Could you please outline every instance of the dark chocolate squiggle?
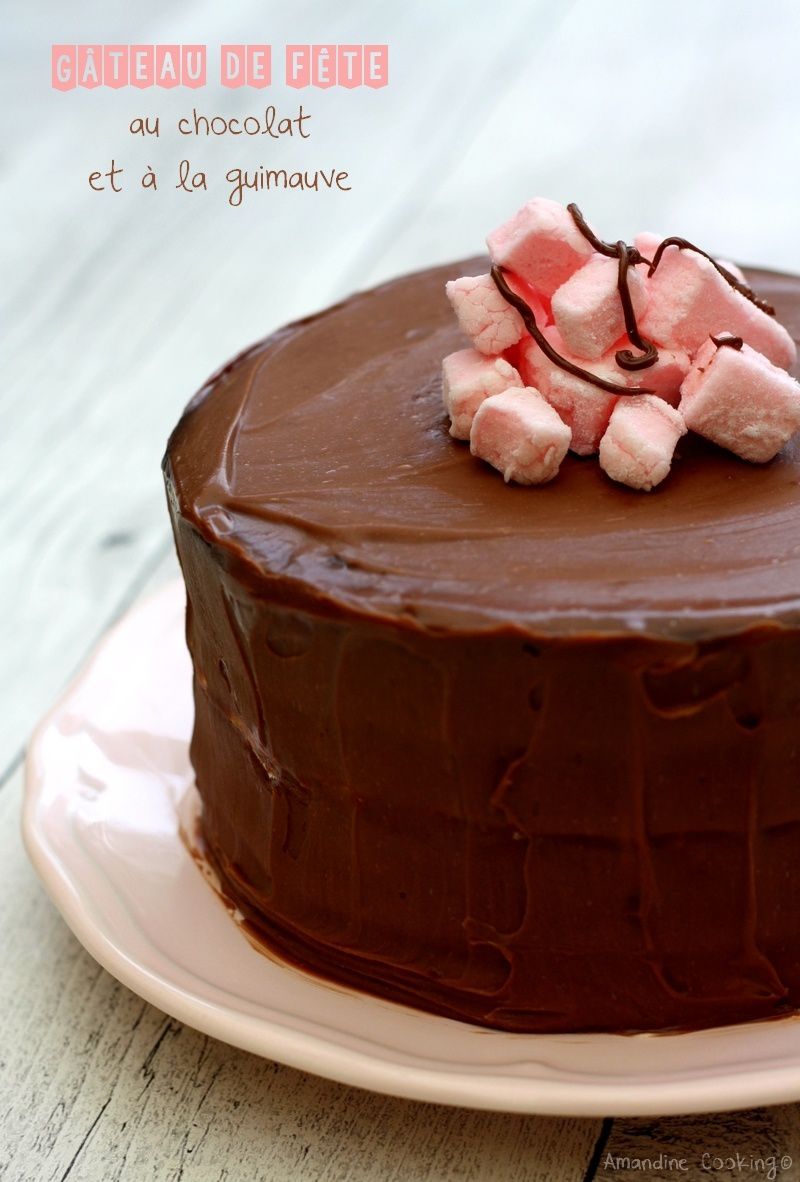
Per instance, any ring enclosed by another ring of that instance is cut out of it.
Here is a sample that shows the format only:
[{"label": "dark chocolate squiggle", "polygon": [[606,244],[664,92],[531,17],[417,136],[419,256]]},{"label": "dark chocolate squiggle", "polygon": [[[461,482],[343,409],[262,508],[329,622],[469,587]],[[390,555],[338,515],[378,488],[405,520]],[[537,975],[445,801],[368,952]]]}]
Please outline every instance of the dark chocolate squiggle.
[{"label": "dark chocolate squiggle", "polygon": [[[568,204],[567,209],[571,215],[579,232],[587,239],[595,251],[607,257],[614,258],[619,256],[620,243],[608,243],[598,237],[590,227],[577,204],[573,202]],[[638,257],[632,260],[636,263],[643,262],[650,264],[650,260],[644,259],[634,247],[626,247],[630,252]]]},{"label": "dark chocolate squiggle", "polygon": [[630,370],[646,369],[658,360],[658,351],[654,343],[642,337],[639,330],[628,284],[629,267],[641,263],[653,264],[635,248],[622,241],[612,244],[603,241],[593,232],[576,203],[570,203],[567,207],[579,232],[586,238],[596,252],[610,258],[618,258],[619,264],[617,287],[622,307],[627,336],[635,348],[640,351],[638,355],[627,349],[620,350],[614,355],[619,368]]},{"label": "dark chocolate squiggle", "polygon": [[619,255],[618,289],[623,310],[626,332],[632,344],[641,352],[637,355],[628,349],[619,350],[615,355],[615,359],[620,367],[631,370],[646,368],[654,364],[658,359],[659,354],[655,344],[640,334],[627,280],[629,266],[643,260],[640,252],[621,241],[617,243]]},{"label": "dark chocolate squiggle", "polygon": [[[626,333],[632,345],[639,351],[638,355],[629,349],[620,349],[614,356],[619,367],[630,371],[647,368],[658,360],[659,354],[655,344],[642,336],[639,330],[628,284],[629,267],[644,263],[648,265],[648,278],[654,274],[667,248],[671,246],[694,251],[708,260],[731,286],[766,314],[775,316],[774,307],[756,295],[749,286],[743,283],[709,254],[684,238],[673,236],[665,239],[659,244],[652,261],[644,257],[638,249],[620,240],[613,244],[601,240],[589,226],[576,203],[569,203],[567,208],[577,228],[598,254],[619,260],[617,287],[623,311]],[[580,379],[613,394],[637,394],[654,392],[648,388],[620,386],[576,365],[559,354],[539,329],[532,311],[524,299],[511,290],[504,278],[503,267],[492,266],[491,277],[503,298],[519,312],[527,330],[551,362]],[[742,338],[730,336],[712,338],[718,349],[725,346],[740,350],[743,344]]]},{"label": "dark chocolate squiggle", "polygon": [[629,395],[653,393],[651,389],[619,385],[581,368],[559,354],[543,334],[536,322],[535,315],[525,300],[511,289],[505,279],[503,268],[493,264],[491,271],[491,276],[498,290],[505,300],[518,311],[528,332],[551,362],[565,371],[607,392],[618,395]]},{"label": "dark chocolate squiggle", "polygon": [[683,238],[677,236],[673,236],[663,240],[659,245],[649,267],[648,276],[652,276],[656,270],[666,249],[671,246],[676,246],[682,250],[686,249],[696,252],[709,261],[732,288],[741,294],[766,314],[774,317],[776,313],[774,307],[766,301],[757,296],[749,286],[740,281],[714,258],[705,251]]}]

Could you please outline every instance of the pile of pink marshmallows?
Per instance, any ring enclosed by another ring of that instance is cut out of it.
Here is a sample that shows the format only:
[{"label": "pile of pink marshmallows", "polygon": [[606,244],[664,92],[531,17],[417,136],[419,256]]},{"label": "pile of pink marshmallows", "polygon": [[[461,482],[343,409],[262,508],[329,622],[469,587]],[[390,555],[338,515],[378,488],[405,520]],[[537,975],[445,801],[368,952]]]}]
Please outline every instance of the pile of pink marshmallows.
[{"label": "pile of pink marshmallows", "polygon": [[[504,299],[489,274],[460,278],[447,284],[447,292],[461,328],[473,346],[449,355],[443,361],[443,397],[454,437],[470,441],[471,451],[519,484],[541,484],[554,478],[568,450],[583,456],[596,454],[609,478],[636,489],[651,490],[668,475],[678,439],[690,429],[751,462],[769,462],[800,428],[800,386],[787,372],[796,362],[796,346],[785,327],[733,288],[709,260],[694,251],[669,246],[651,278],[646,263],[629,269],[629,289],[641,336],[658,346],[658,360],[648,368],[631,371],[618,367],[615,352],[629,346],[618,288],[618,260],[595,252],[564,206],[545,198],[534,198],[487,238],[491,261],[503,268],[507,284],[526,301],[550,345],[564,358],[614,384],[653,390],[650,394],[617,395],[603,390],[553,364],[526,330],[519,312]],[[633,244],[650,260],[661,241],[657,235],[639,234]],[[727,335],[743,339],[741,349],[714,343]],[[743,278],[731,263],[725,268]]]}]

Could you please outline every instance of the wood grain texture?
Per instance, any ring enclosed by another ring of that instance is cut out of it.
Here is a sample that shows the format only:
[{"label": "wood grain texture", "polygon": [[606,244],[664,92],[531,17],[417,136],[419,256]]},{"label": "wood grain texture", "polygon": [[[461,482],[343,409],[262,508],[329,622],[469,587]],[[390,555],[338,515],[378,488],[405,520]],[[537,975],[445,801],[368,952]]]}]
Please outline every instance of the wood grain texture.
[{"label": "wood grain texture", "polygon": [[[14,344],[0,390],[0,530],[5,541],[4,581],[0,587],[0,647],[13,693],[0,717],[0,770],[9,765],[38,717],[125,596],[131,574],[158,562],[168,538],[159,465],[167,436],[183,406],[221,361],[285,321],[314,311],[367,281],[370,260],[384,254],[406,216],[409,188],[424,191],[430,170],[449,158],[450,144],[469,140],[468,111],[450,104],[464,61],[484,37],[495,36],[501,56],[518,39],[523,18],[547,9],[544,0],[494,13],[477,7],[473,21],[451,30],[449,6],[412,5],[394,18],[376,17],[363,2],[329,6],[318,0],[298,12],[288,6],[270,15],[269,34],[274,43],[317,38],[323,20],[326,38],[345,40],[356,26],[367,40],[389,40],[398,66],[398,85],[381,91],[334,91],[302,98],[311,114],[312,140],[279,148],[225,139],[184,142],[174,131],[178,115],[197,109],[229,116],[262,109],[268,101],[244,90],[184,92],[52,92],[36,84],[31,134],[16,138],[0,186],[17,232],[2,236],[0,269],[16,276],[15,288],[0,294],[0,307]],[[348,167],[354,180],[352,193],[256,195],[240,209],[231,209],[219,182],[203,195],[175,192],[176,162],[185,156],[218,181],[229,165],[261,162]],[[204,9],[198,25],[189,5],[173,5],[145,32],[121,36],[119,19],[96,10],[92,40],[224,41],[236,21],[234,8]],[[133,186],[116,195],[89,193],[85,177],[112,157],[127,168]],[[412,69],[419,44],[450,50],[419,86],[402,73]],[[143,145],[125,130],[135,114],[160,114],[164,135]],[[265,35],[258,5],[242,3],[240,36],[256,41]],[[135,180],[149,163],[165,178],[157,195],[137,189]],[[59,184],[34,187],[27,181],[44,158]],[[480,86],[486,96],[505,85],[504,75],[483,67]],[[297,110],[298,95],[283,88],[268,97],[287,113]],[[387,184],[387,159],[403,184]],[[37,40],[29,47],[48,61],[48,47]],[[423,259],[410,255],[402,270]]]},{"label": "wood grain texture", "polygon": [[630,1182],[631,1178],[643,1176],[656,1182],[670,1182],[682,1178],[735,1182],[744,1179],[772,1178],[792,1182],[800,1177],[800,1129],[795,1105],[717,1115],[713,1118],[702,1116],[655,1119],[617,1120],[599,1157],[595,1177],[614,1182]]},{"label": "wood grain texture", "polygon": [[113,979],[84,952],[43,893],[22,850],[16,824],[23,779],[19,772],[0,797],[0,931],[14,933],[0,964],[0,1003],[4,1017],[2,1055],[3,1086],[0,1090],[0,1175],[9,1182],[42,1182],[64,1178],[119,1182],[302,1180],[369,1182],[384,1178],[414,1182],[442,1178],[479,1182],[492,1178],[534,1182],[581,1178],[600,1122],[481,1113],[398,1100],[339,1085],[238,1051],[181,1025],[145,1003]]},{"label": "wood grain texture", "polygon": [[[726,254],[800,269],[800,242],[793,232],[800,160],[794,148],[800,99],[795,79],[800,10],[793,0],[753,5],[742,0],[510,0],[370,5],[364,0],[263,6],[252,0],[140,0],[134,8],[89,0],[65,8],[58,0],[15,1],[4,10],[0,255],[0,316],[8,343],[0,392],[0,644],[3,691],[0,732],[0,1177],[10,1182],[71,1179],[89,1182],[416,1179],[748,1178],[766,1175],[755,1163],[773,1153],[794,1160],[778,1177],[800,1177],[800,1123],[796,1106],[711,1117],[605,1123],[479,1114],[374,1096],[257,1059],[193,1032],[140,1001],[88,958],[47,900],[22,852],[18,831],[22,752],[31,729],[111,622],[139,595],[175,571],[158,467],[165,440],[185,401],[224,358],[281,323],[392,274],[476,251],[486,231],[534,191],[580,201],[611,238],[646,226],[687,232]],[[385,91],[301,95],[277,88],[265,98],[246,91],[53,93],[46,84],[50,42],[388,41],[393,81]],[[348,168],[354,181],[348,194],[256,196],[233,211],[220,184],[203,196],[173,190],[175,164],[184,155],[218,179],[234,163]],[[313,136],[308,145],[178,141],[173,122],[193,107],[230,116],[276,103],[290,113],[301,99],[313,115]],[[114,198],[88,193],[84,178],[115,156],[132,186]],[[159,112],[166,130],[158,141],[138,142],[125,130],[132,116]],[[736,1170],[703,1171],[701,1154],[725,1149],[746,1159]],[[662,1152],[689,1161],[689,1172],[632,1170]],[[155,198],[133,184],[147,163],[165,179]]]},{"label": "wood grain texture", "polygon": [[[5,577],[0,588],[0,646],[13,693],[0,717],[0,770],[15,758],[30,728],[123,598],[130,574],[158,560],[167,539],[158,464],[166,437],[182,406],[218,362],[287,319],[312,311],[351,289],[428,262],[473,252],[487,230],[534,189],[581,200],[610,236],[649,224],[714,238],[722,251],[800,267],[790,205],[800,182],[800,157],[779,147],[791,140],[798,113],[793,58],[800,11],[790,0],[774,0],[769,22],[753,6],[708,0],[699,14],[686,0],[645,10],[637,1],[513,0],[500,6],[462,5],[456,22],[451,5],[415,1],[399,9],[315,0],[301,10],[284,4],[269,14],[270,39],[345,38],[355,29],[392,44],[393,84],[380,92],[335,92],[305,97],[314,137],[303,146],[180,139],[175,119],[192,108],[231,115],[264,107],[264,97],[212,87],[200,92],[53,92],[43,84],[49,44],[34,32],[21,2],[12,8],[13,85],[4,114],[10,133],[0,181],[4,209],[0,267],[15,280],[0,291],[0,313],[12,344],[0,389],[0,513]],[[100,41],[197,39],[264,38],[263,15],[253,0],[220,7],[174,0],[166,7],[146,5],[137,19],[93,2],[80,6],[71,35]],[[256,195],[233,211],[219,182],[206,194],[182,194],[173,189],[177,161],[184,155],[219,181],[227,165],[264,162],[347,166],[353,177],[352,193]],[[85,177],[113,157],[126,168],[126,191],[118,195],[89,193]],[[160,114],[165,133],[144,143],[126,132],[134,114]],[[630,52],[624,71],[610,71],[621,24],[647,53]],[[755,50],[747,72],[761,99],[756,111],[731,70]],[[157,195],[136,188],[146,163],[164,178]],[[58,27],[56,0],[42,0],[37,28]],[[287,112],[296,108],[298,96],[280,87],[268,96]],[[696,125],[700,95],[715,116]],[[22,100],[27,113],[24,126],[9,113]],[[709,57],[701,49],[712,38],[719,51]],[[661,69],[652,67],[655,36]],[[619,185],[621,155],[627,183]]]}]

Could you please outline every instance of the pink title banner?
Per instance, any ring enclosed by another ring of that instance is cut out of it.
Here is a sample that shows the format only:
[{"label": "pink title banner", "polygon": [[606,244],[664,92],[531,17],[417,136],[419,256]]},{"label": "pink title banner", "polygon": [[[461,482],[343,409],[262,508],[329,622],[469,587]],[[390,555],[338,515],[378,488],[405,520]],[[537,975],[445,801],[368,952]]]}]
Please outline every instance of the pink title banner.
[{"label": "pink title banner", "polygon": [[[207,84],[208,45],[134,44],[129,45],[61,44],[51,46],[51,81],[54,88],[64,91],[76,88],[121,87],[199,88]],[[381,88],[388,84],[388,45],[363,44],[290,44],[275,56],[282,60],[284,84],[296,88],[362,87]],[[225,87],[269,87],[273,81],[273,47],[269,44],[224,44],[218,47],[218,81]]]}]

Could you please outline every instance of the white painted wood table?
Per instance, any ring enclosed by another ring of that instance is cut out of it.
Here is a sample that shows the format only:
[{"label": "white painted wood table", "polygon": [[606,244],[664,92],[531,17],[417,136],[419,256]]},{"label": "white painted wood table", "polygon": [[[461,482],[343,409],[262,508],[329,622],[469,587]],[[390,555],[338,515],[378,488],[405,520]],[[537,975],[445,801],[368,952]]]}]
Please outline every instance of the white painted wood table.
[{"label": "white painted wood table", "polygon": [[[394,273],[476,251],[486,231],[535,191],[580,201],[607,237],[648,227],[687,234],[728,256],[800,270],[797,52],[800,16],[795,0],[733,3],[728,0],[509,0],[498,6],[463,0],[273,4],[139,0],[136,6],[15,0],[3,10],[2,309],[5,350],[0,399],[0,645],[3,688],[0,733],[0,1175],[9,1182],[192,1180],[542,1179],[623,1178],[636,1169],[650,1177],[741,1178],[765,1176],[754,1159],[788,1154],[796,1163],[778,1176],[800,1178],[800,1122],[796,1105],[712,1117],[601,1121],[490,1115],[396,1100],[329,1083],[213,1042],[144,1004],[90,960],[49,903],[22,851],[19,829],[23,753],[30,732],[111,622],[142,593],[175,573],[159,471],[164,439],[187,399],[222,359],[282,322]],[[53,92],[48,85],[50,43],[388,42],[392,82],[383,90],[309,92],[225,90]],[[250,195],[238,210],[227,204],[224,184],[190,195],[174,189],[176,163],[183,156],[218,179],[236,164],[348,169],[350,193]],[[291,115],[301,100],[313,118],[307,143],[181,142],[174,120],[192,109],[229,115],[261,111],[269,101]],[[90,193],[85,178],[115,158],[130,183],[120,195]],[[126,130],[134,115],[162,116],[162,136],[141,141]],[[742,1154],[732,1168],[705,1172],[701,1154]],[[156,195],[133,183],[148,164],[164,177]],[[657,1168],[657,1153],[687,1159],[688,1171]]]}]

